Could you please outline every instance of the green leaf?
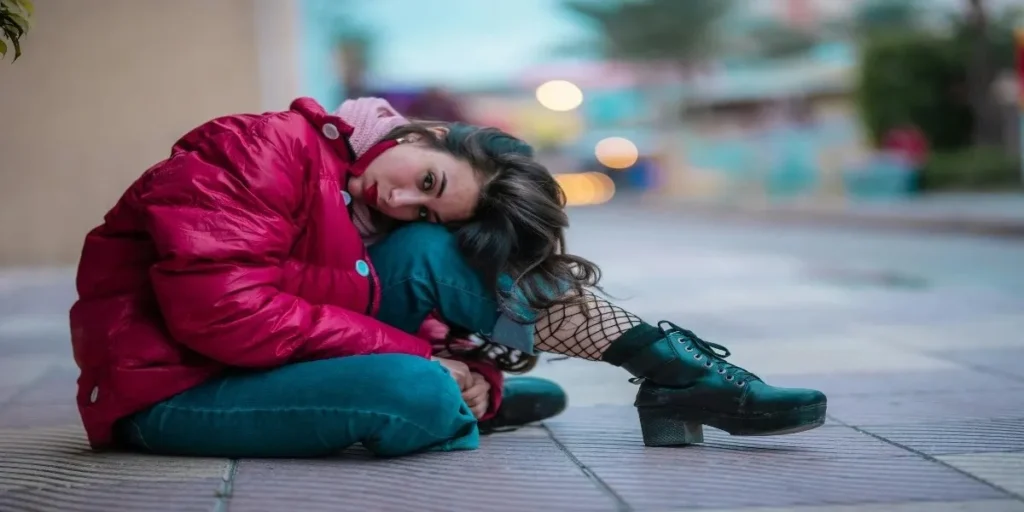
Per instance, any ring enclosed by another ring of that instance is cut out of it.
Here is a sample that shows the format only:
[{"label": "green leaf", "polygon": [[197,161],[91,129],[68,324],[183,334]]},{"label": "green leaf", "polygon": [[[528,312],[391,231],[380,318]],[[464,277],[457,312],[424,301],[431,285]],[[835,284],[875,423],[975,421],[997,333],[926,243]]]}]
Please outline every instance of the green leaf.
[{"label": "green leaf", "polygon": [[29,20],[17,14],[11,13],[7,15],[13,20],[15,24],[21,28],[21,33],[23,34],[32,26]]},{"label": "green leaf", "polygon": [[24,29],[10,17],[3,13],[0,13],[0,28],[9,39],[12,39],[20,37],[24,34]]},{"label": "green leaf", "polygon": [[14,58],[12,59],[12,63],[20,57],[21,53],[21,48],[19,38],[20,34],[16,35],[7,25],[2,28],[3,33],[13,46],[15,51]]},{"label": "green leaf", "polygon": [[11,24],[7,25],[0,24],[0,30],[7,39],[13,42],[19,39],[22,34],[16,25]]},{"label": "green leaf", "polygon": [[15,0],[0,0],[0,15],[6,15],[9,13],[18,13],[22,12],[21,6],[15,3]]},{"label": "green leaf", "polygon": [[25,13],[30,17],[34,16],[34,6],[32,0],[14,0],[17,4],[21,6]]},{"label": "green leaf", "polygon": [[0,40],[0,58],[4,57],[6,54],[7,50],[7,46],[5,42],[1,39]]}]

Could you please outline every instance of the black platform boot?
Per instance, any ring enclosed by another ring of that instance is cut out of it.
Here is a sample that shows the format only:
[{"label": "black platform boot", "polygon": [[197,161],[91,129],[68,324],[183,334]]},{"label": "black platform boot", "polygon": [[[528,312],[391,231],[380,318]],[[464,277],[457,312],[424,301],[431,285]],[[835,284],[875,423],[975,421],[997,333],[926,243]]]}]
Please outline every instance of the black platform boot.
[{"label": "black platform boot", "polygon": [[731,354],[724,346],[704,341],[691,332],[668,322],[659,322],[659,328],[644,324],[633,328],[613,343],[604,356],[604,360],[628,370],[641,385],[634,404],[638,410],[644,443],[649,446],[666,446],[699,443],[703,441],[702,425],[707,425],[738,436],[762,436],[788,434],[812,429],[824,424],[827,403],[826,396],[819,391],[807,389],[790,389],[770,386],[749,371],[724,361]]}]

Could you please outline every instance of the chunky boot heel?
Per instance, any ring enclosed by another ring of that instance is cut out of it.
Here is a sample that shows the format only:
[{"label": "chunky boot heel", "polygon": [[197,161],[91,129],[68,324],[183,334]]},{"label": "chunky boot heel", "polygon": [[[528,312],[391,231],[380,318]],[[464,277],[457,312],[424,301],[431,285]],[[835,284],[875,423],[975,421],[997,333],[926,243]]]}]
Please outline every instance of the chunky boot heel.
[{"label": "chunky boot heel", "polygon": [[651,447],[688,445],[704,442],[703,431],[701,422],[682,418],[671,409],[662,407],[639,407],[638,411],[644,444]]}]

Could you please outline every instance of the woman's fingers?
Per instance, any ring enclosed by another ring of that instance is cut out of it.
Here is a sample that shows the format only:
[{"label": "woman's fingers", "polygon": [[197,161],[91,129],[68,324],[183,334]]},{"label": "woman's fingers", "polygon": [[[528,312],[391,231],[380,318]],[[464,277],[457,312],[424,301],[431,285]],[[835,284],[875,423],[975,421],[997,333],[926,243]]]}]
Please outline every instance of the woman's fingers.
[{"label": "woman's fingers", "polygon": [[475,417],[479,419],[486,413],[489,403],[489,398],[490,384],[480,374],[472,373],[471,375],[472,383],[470,387],[463,392],[463,398],[469,406]]},{"label": "woman's fingers", "polygon": [[487,398],[490,387],[486,380],[476,374],[472,374],[473,382],[469,388],[463,392],[464,400],[470,403],[473,403],[479,400]]},{"label": "woman's fingers", "polygon": [[479,420],[486,414],[488,405],[486,401],[485,401],[475,406],[469,406],[475,418]]},{"label": "woman's fingers", "polygon": [[468,389],[472,383],[472,377],[468,366],[462,362],[449,359],[435,357],[434,360],[438,362],[447,369],[449,373],[459,386],[460,390],[464,391]]}]

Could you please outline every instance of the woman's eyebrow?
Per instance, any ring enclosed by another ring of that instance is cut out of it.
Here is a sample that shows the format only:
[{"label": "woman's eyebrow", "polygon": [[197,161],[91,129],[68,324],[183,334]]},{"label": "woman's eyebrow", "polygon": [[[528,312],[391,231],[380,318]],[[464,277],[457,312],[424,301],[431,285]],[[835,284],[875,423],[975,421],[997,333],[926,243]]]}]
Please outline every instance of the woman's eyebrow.
[{"label": "woman's eyebrow", "polygon": [[444,192],[448,182],[446,173],[441,170],[441,182],[436,195],[437,198],[440,198]]}]

